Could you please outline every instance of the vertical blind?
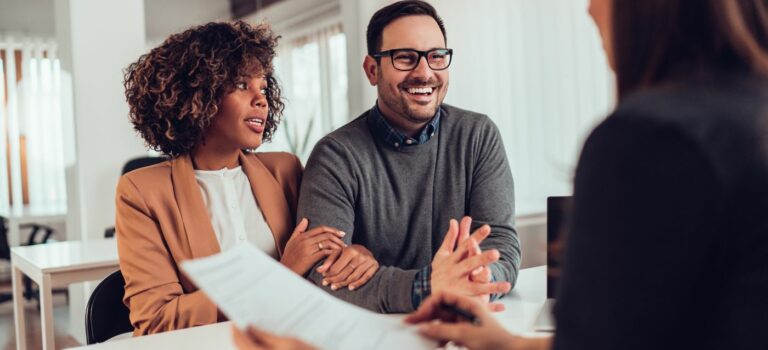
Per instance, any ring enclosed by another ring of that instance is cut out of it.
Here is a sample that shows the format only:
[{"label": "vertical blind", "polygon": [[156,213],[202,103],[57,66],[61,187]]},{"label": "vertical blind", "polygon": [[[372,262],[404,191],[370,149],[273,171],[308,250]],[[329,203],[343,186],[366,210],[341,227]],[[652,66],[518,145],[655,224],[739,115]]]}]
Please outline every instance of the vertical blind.
[{"label": "vertical blind", "polygon": [[49,214],[66,212],[66,201],[62,114],[63,93],[61,70],[56,44],[51,40],[8,35],[0,35],[0,168],[3,172],[0,178],[0,215],[20,215],[23,211],[30,214]]}]

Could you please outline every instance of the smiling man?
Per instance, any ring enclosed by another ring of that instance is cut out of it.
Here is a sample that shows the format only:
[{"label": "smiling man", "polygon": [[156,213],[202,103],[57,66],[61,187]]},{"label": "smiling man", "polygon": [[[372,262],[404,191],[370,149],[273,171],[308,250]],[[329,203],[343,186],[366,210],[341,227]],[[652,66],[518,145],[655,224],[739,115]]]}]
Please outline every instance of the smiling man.
[{"label": "smiling man", "polygon": [[[431,293],[447,289],[488,302],[507,292],[516,280],[521,257],[514,221],[513,180],[498,129],[487,116],[442,104],[449,85],[449,72],[453,51],[447,45],[444,24],[432,6],[422,1],[401,1],[381,9],[372,16],[367,29],[368,52],[363,67],[369,82],[378,89],[377,103],[353,121],[323,138],[316,146],[307,164],[300,194],[298,218],[307,217],[312,226],[328,225],[346,232],[345,241],[352,244],[311,272],[309,278],[340,298],[378,312],[411,312]],[[475,230],[480,249],[468,238],[470,230]],[[378,263],[357,259],[360,255],[373,256]],[[448,222],[469,215],[459,226]],[[371,276],[367,284],[358,284]]]}]

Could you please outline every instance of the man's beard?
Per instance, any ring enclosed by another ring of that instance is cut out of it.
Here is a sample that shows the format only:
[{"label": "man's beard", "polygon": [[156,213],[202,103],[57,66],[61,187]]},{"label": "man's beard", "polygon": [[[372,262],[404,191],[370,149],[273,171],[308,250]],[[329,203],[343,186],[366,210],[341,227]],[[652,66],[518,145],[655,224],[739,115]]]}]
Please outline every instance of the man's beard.
[{"label": "man's beard", "polygon": [[[391,94],[389,90],[379,92],[380,97],[386,97],[384,102],[395,112],[399,114],[409,121],[416,123],[422,123],[431,120],[437,112],[437,110],[442,101],[440,97],[444,84],[440,83],[435,79],[424,80],[416,79],[411,79],[396,85],[396,93]],[[414,102],[409,100],[406,87],[420,86],[426,86],[433,87],[433,102],[426,106]],[[425,111],[423,110],[429,108]]]}]

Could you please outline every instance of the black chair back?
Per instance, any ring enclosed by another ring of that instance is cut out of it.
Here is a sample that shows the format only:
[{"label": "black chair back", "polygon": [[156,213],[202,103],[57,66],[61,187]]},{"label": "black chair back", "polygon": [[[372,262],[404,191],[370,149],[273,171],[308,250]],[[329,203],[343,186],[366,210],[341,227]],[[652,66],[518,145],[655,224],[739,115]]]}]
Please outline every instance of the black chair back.
[{"label": "black chair back", "polygon": [[0,216],[0,259],[6,260],[10,261],[10,248],[8,238],[8,229],[6,225],[6,221],[7,221],[5,217]]},{"label": "black chair back", "polygon": [[[140,157],[134,158],[125,163],[123,168],[121,174],[125,174],[131,171],[148,166],[160,163],[169,159],[166,157],[148,157]],[[114,237],[116,232],[114,227],[107,227],[104,232],[104,238],[110,238]]]},{"label": "black chair back", "polygon": [[165,157],[138,157],[130,160],[126,162],[122,170],[122,174],[125,174],[133,170],[160,163],[169,159]]},{"label": "black chair back", "polygon": [[117,335],[133,331],[129,316],[129,309],[123,304],[124,288],[125,282],[122,273],[118,270],[107,277],[97,286],[90,297],[86,307],[85,320],[86,318],[86,339],[88,345],[103,342]]}]

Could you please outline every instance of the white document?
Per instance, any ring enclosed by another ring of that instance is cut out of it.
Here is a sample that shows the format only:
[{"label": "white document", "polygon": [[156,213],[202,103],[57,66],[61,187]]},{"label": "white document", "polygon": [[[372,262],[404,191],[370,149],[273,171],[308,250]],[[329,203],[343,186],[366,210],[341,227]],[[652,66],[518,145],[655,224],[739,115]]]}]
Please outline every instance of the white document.
[{"label": "white document", "polygon": [[345,302],[330,295],[299,276],[250,244],[242,244],[225,252],[209,257],[181,263],[181,267],[197,286],[204,291],[228,318],[241,328],[250,325],[275,333],[298,338],[321,349],[435,349],[437,344],[419,335],[415,327],[406,325],[399,317],[378,314]]}]

